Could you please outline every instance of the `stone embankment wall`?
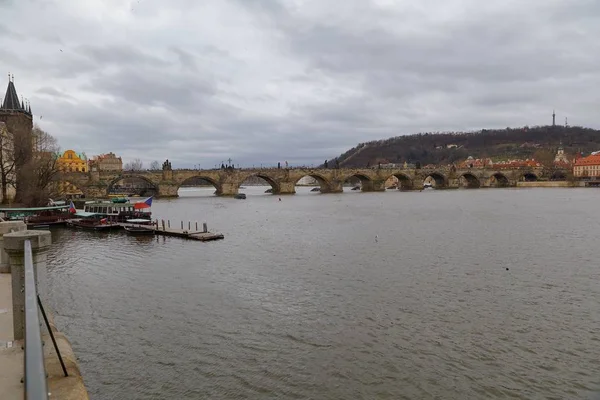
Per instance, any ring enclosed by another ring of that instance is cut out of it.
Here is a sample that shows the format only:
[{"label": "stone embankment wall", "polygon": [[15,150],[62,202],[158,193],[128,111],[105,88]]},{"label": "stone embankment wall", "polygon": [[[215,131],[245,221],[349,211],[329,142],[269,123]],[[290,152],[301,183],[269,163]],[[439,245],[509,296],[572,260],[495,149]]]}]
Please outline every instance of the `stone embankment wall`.
[{"label": "stone embankment wall", "polygon": [[0,399],[24,399],[24,386],[22,382],[24,367],[23,339],[24,335],[24,293],[19,289],[23,287],[24,242],[29,239],[31,243],[37,290],[49,320],[49,324],[66,367],[69,376],[65,377],[57,354],[48,331],[41,316],[43,349],[48,388],[51,398],[66,400],[90,400],[81,375],[76,357],[66,336],[57,330],[47,299],[46,272],[47,251],[51,245],[51,237],[49,231],[28,231],[25,224],[19,220],[18,221],[0,222],[0,272],[3,276],[9,276],[9,279],[0,279],[0,289],[5,296],[0,296],[0,309],[4,311],[0,323],[0,343],[7,343],[4,347],[0,346],[0,388],[3,388]]}]

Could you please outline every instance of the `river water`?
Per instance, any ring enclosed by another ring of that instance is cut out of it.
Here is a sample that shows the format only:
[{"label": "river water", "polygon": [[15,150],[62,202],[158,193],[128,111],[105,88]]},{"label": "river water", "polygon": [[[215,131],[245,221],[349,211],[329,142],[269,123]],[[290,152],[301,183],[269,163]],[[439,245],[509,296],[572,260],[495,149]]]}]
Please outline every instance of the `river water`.
[{"label": "river water", "polygon": [[600,398],[600,274],[598,248],[600,190],[590,189],[492,189],[408,192],[319,194],[300,187],[298,195],[281,197],[263,194],[265,188],[249,187],[246,200],[206,196],[214,189],[187,190],[176,200],[154,200],[153,216],[178,221],[207,222],[210,230],[225,233],[224,241],[204,243],[173,238],[136,238],[120,233],[102,234],[65,230],[54,231],[49,267],[50,300],[58,326],[71,340],[92,399],[561,399]]}]

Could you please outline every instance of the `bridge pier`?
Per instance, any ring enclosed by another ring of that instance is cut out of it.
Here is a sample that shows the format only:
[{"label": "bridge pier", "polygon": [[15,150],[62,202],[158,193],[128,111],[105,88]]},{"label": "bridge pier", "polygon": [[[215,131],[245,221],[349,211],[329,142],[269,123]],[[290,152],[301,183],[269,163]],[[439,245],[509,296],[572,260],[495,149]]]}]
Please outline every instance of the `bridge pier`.
[{"label": "bridge pier", "polygon": [[238,194],[239,187],[240,186],[234,183],[222,183],[219,188],[218,186],[217,189],[217,195],[222,196],[233,196]]},{"label": "bridge pier", "polygon": [[339,181],[332,181],[328,183],[330,184],[328,185],[321,185],[321,193],[342,193],[343,191],[343,182]]},{"label": "bridge pier", "polygon": [[362,184],[361,191],[364,192],[375,192],[384,191],[386,190],[385,185],[385,181],[383,180],[365,180],[360,183]]},{"label": "bridge pier", "polygon": [[283,181],[278,184],[279,187],[277,191],[274,190],[274,194],[283,195],[294,194],[296,193],[295,188],[295,183],[290,181]]},{"label": "bridge pier", "polygon": [[158,196],[161,197],[178,197],[178,190],[179,186],[175,184],[171,183],[160,183],[158,186]]}]

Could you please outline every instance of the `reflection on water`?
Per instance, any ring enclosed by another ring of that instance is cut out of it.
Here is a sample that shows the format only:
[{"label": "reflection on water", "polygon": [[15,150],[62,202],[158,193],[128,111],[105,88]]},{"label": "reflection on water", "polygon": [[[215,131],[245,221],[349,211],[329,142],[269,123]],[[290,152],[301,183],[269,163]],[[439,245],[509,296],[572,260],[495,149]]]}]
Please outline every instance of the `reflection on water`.
[{"label": "reflection on water", "polygon": [[294,196],[263,195],[266,188],[246,187],[247,200],[195,195],[215,189],[192,190],[176,200],[157,200],[153,206],[154,217],[180,221],[207,221],[210,229],[225,233],[225,240],[211,243],[63,230],[55,232],[49,270],[51,297],[57,323],[72,341],[93,399],[304,398],[327,399],[380,399],[585,398],[597,389],[600,354],[600,271],[597,264],[597,208],[600,190],[459,190],[455,191],[317,194],[304,187]]}]

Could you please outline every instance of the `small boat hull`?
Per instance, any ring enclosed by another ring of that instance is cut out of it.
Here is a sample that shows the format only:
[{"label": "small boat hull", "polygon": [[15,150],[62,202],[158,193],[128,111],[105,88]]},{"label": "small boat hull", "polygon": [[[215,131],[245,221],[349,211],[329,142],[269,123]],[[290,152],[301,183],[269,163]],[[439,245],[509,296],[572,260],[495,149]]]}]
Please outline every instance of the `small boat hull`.
[{"label": "small boat hull", "polygon": [[94,222],[94,223],[75,220],[68,221],[68,226],[70,226],[79,229],[95,231],[109,231],[113,230],[120,229],[120,225],[111,223],[106,223]]},{"label": "small boat hull", "polygon": [[156,231],[152,228],[142,227],[133,226],[135,227],[125,226],[124,229],[126,230],[128,234],[135,235],[154,235]]}]

